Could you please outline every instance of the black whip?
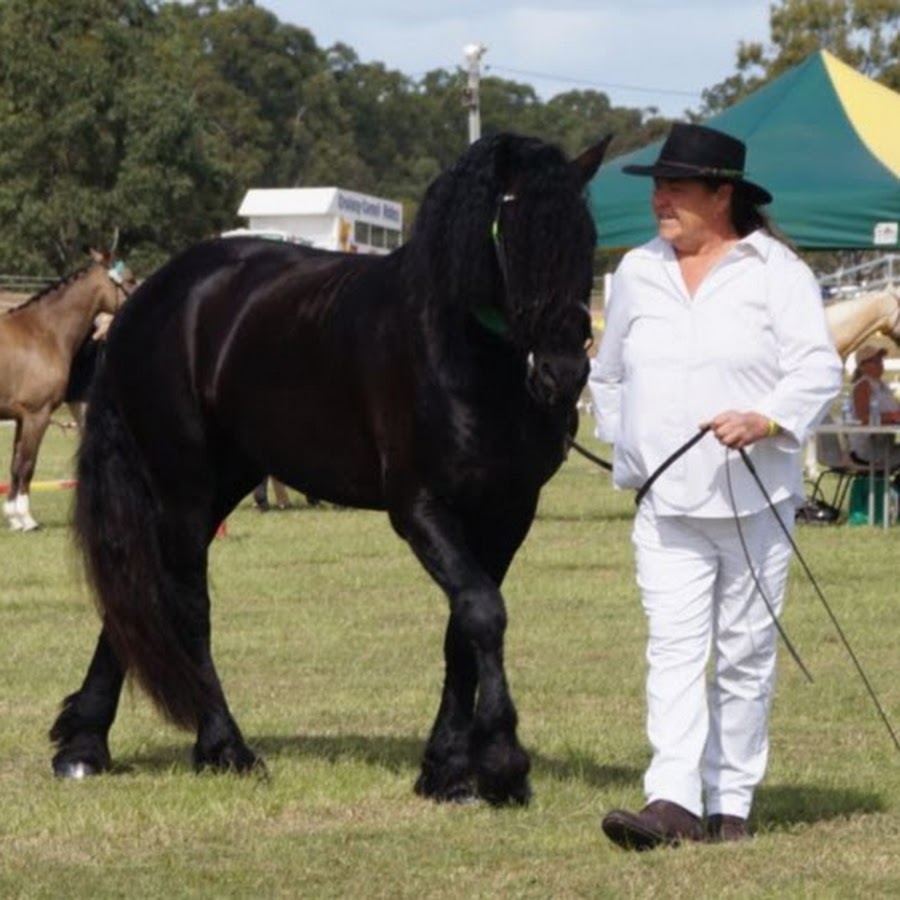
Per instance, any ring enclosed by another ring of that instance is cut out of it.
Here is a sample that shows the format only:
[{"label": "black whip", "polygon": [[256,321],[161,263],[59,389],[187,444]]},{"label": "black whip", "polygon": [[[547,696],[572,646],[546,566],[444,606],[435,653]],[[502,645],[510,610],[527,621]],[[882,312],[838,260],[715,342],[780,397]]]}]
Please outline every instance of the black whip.
[{"label": "black whip", "polygon": [[868,692],[871,699],[897,750],[900,751],[900,741],[887,716],[865,672],[818,583],[798,548],[789,530],[778,515],[746,451],[741,447],[739,451],[745,465],[765,498],[779,525],[786,536],[830,619]]},{"label": "black whip", "polygon": [[[739,541],[753,581],[757,591],[762,598],[765,605],[776,628],[792,657],[809,682],[813,684],[813,677],[799,655],[784,629],[772,604],[761,584],[753,565],[750,553],[745,540],[739,516],[735,513],[737,506],[732,484],[730,467],[728,463],[726,449],[726,477],[730,500],[735,514],[735,522]],[[766,501],[785,533],[791,538],[789,533],[768,496],[764,491]],[[741,453],[745,463],[749,464],[749,458],[742,447]],[[799,555],[799,552],[791,539],[791,545]]]}]

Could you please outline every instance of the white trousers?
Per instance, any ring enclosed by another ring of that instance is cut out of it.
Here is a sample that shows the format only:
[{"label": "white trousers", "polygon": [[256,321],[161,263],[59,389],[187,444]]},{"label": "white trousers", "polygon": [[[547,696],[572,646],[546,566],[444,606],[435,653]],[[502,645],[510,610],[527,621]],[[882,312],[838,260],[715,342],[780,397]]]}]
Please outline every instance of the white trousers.
[{"label": "white trousers", "polygon": [[[648,497],[637,512],[633,533],[637,564],[637,578],[648,623],[647,728],[653,756],[644,783],[647,800],[669,799],[701,817],[705,813],[749,817],[754,790],[765,774],[768,754],[768,718],[774,688],[777,632],[767,605],[754,582],[734,519],[656,516]],[[770,509],[740,519],[740,529],[757,577],[776,615],[782,608],[792,546]],[[775,506],[784,524],[793,531],[794,503],[785,501]]]}]

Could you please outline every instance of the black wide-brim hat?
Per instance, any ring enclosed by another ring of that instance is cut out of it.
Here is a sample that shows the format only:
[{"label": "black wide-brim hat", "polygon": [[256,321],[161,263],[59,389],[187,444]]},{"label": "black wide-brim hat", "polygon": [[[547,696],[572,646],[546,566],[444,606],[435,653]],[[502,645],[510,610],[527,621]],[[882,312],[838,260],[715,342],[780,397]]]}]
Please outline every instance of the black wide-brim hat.
[{"label": "black wide-brim hat", "polygon": [[704,178],[721,179],[740,186],[752,203],[762,205],[772,202],[771,192],[744,178],[746,147],[742,141],[715,129],[695,124],[674,123],[661,149],[657,161],[651,165],[626,165],[621,170],[627,174],[671,179]]}]

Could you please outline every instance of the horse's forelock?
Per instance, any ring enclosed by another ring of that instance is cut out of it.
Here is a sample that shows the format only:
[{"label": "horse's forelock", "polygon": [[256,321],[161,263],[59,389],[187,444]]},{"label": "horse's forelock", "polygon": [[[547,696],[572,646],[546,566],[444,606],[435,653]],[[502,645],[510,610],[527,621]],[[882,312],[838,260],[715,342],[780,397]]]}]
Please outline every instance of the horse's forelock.
[{"label": "horse's forelock", "polygon": [[[584,307],[589,303],[595,233],[576,172],[559,149],[532,138],[498,134],[477,143],[452,167],[432,183],[423,201],[408,249],[417,274],[416,286],[427,293],[425,301],[448,305],[461,315],[485,307],[496,311],[508,322],[513,340],[527,352],[550,339],[561,307]],[[577,354],[583,349],[583,338],[564,338],[561,332],[555,345],[571,343],[570,353]],[[572,328],[565,328],[565,335],[575,334]]]},{"label": "horse's forelock", "polygon": [[593,254],[596,238],[593,222],[582,197],[580,187],[570,168],[564,167],[546,172],[542,183],[523,188],[514,203],[502,213],[503,246],[508,274],[511,314],[534,341],[537,336],[546,336],[559,307],[582,307],[588,304],[593,275]]}]

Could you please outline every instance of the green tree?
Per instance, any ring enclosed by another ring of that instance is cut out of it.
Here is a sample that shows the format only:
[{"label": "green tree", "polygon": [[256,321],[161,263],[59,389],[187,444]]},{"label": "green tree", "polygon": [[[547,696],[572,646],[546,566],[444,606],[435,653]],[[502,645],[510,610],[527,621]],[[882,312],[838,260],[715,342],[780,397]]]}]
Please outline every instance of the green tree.
[{"label": "green tree", "polygon": [[321,76],[326,70],[325,55],[307,29],[283,24],[272,14],[249,0],[204,0],[190,4],[171,4],[165,11],[177,25],[177,33],[189,35],[195,45],[193,55],[202,58],[202,70],[195,75],[201,107],[215,124],[225,147],[231,147],[230,158],[241,183],[266,186],[294,184],[309,159],[325,109],[331,111],[334,99],[321,91]]},{"label": "green tree", "polygon": [[810,54],[821,49],[828,50],[856,69],[891,88],[900,90],[900,4],[895,0],[782,0],[771,6],[770,21],[771,46],[765,47],[759,42],[740,42],[737,56],[737,72],[724,81],[704,91],[702,115],[710,115],[724,109],[800,62]]},{"label": "green tree", "polygon": [[118,164],[127,138],[127,119],[118,87],[133,78],[135,61],[153,20],[152,6],[142,0],[86,0],[69,6],[46,0],[5,0],[0,6],[0,214],[7,225],[0,234],[0,269],[43,274],[49,271],[62,271],[83,260],[83,244],[108,242],[119,219],[114,194]]},{"label": "green tree", "polygon": [[0,216],[13,225],[0,235],[0,270],[39,274],[67,271],[82,262],[85,245],[105,245],[118,229],[123,250],[139,273],[154,267],[176,249],[205,235],[217,222],[234,216],[234,164],[198,89],[205,69],[184,33],[168,27],[172,22],[159,14],[159,5],[141,0],[84,0],[65,5],[52,0],[5,0],[0,6]]},{"label": "green tree", "polygon": [[[0,233],[0,271],[28,274],[68,271],[81,262],[84,245],[104,245],[118,229],[121,247],[135,270],[144,275],[182,247],[237,224],[240,199],[249,187],[338,185],[402,200],[409,223],[429,182],[459,156],[467,144],[466,72],[435,70],[416,81],[377,62],[362,62],[346,44],[321,49],[308,29],[284,24],[253,0],[71,0],[0,0],[0,214],[7,225]],[[605,132],[616,132],[616,154],[659,136],[667,123],[636,110],[612,108],[604,93],[572,91],[543,104],[529,85],[488,76],[481,84],[482,132],[506,130],[537,135],[575,154]]]}]

